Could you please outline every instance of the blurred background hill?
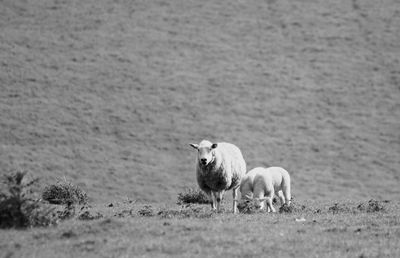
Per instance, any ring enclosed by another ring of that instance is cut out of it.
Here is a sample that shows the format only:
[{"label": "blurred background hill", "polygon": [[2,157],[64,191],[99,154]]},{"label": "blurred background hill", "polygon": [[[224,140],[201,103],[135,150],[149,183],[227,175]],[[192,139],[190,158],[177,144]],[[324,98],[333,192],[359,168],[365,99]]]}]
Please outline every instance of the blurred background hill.
[{"label": "blurred background hill", "polygon": [[294,198],[318,200],[363,199],[398,199],[400,192],[400,16],[400,2],[395,0],[372,1],[273,0],[261,1],[208,1],[183,0],[161,1],[103,0],[1,0],[0,5],[0,174],[19,169],[26,170],[41,180],[43,186],[65,177],[82,187],[95,202],[104,202],[127,197],[148,202],[174,203],[177,195],[185,186],[196,186],[194,164],[197,153],[187,144],[204,140],[232,142],[241,148],[249,169],[259,166],[282,166],[291,172]]}]

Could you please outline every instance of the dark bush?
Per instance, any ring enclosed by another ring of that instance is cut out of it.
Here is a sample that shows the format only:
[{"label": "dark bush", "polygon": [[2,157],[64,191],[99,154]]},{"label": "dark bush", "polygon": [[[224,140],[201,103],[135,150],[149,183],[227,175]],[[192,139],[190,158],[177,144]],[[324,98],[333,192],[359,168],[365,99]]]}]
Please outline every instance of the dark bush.
[{"label": "dark bush", "polygon": [[103,216],[101,213],[97,212],[94,213],[89,211],[90,210],[87,210],[85,211],[78,216],[78,219],[81,220],[96,220],[104,217]]},{"label": "dark bush", "polygon": [[[293,198],[292,198],[290,206],[289,206],[286,204],[281,205],[281,206],[279,209],[279,213],[292,213],[306,211],[312,211],[312,208],[302,204],[300,204]],[[314,213],[318,213],[321,211],[314,211]]]},{"label": "dark bush", "polygon": [[240,213],[250,214],[253,213],[258,213],[263,211],[261,210],[260,210],[257,204],[257,201],[253,199],[243,199],[238,203],[237,207]]},{"label": "dark bush", "polygon": [[334,213],[332,214],[336,214],[346,212],[350,212],[351,210],[351,208],[346,204],[333,203],[335,204],[327,209],[329,210],[327,211]]},{"label": "dark bush", "polygon": [[88,203],[88,197],[86,193],[80,187],[76,186],[64,179],[64,180],[52,185],[46,186],[42,194],[42,198],[52,204],[80,204],[84,205]]},{"label": "dark bush", "polygon": [[154,216],[155,214],[153,209],[151,205],[145,205],[143,208],[138,211],[138,214],[141,216]]},{"label": "dark bush", "polygon": [[209,204],[210,202],[208,196],[201,190],[197,188],[197,189],[192,188],[188,187],[189,188],[186,188],[184,192],[178,194],[177,203],[178,204],[192,204],[190,203],[196,204],[194,203],[201,204]]},{"label": "dark bush", "polygon": [[367,204],[363,203],[359,204],[357,207],[358,210],[368,212],[377,212],[385,210],[383,203],[372,199],[370,200],[369,200]]},{"label": "dark bush", "polygon": [[47,226],[57,224],[59,219],[54,208],[49,205],[31,197],[32,193],[31,188],[39,179],[28,180],[24,180],[27,172],[17,171],[19,172],[9,174],[4,176],[3,183],[5,185],[0,195],[0,228],[9,228],[13,227],[18,228],[33,226]]}]

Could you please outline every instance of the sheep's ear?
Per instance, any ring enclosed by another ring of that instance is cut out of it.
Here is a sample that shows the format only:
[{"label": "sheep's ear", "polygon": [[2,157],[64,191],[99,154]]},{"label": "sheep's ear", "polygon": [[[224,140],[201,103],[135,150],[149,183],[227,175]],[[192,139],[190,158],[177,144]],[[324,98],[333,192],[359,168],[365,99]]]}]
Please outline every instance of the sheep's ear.
[{"label": "sheep's ear", "polygon": [[213,143],[215,144],[212,144],[211,149],[213,149],[217,148],[218,144],[217,143]]},{"label": "sheep's ear", "polygon": [[197,149],[199,148],[199,145],[197,144],[190,143],[189,145],[194,148]]},{"label": "sheep's ear", "polygon": [[264,197],[262,198],[257,199],[262,202],[268,199],[267,197]]}]

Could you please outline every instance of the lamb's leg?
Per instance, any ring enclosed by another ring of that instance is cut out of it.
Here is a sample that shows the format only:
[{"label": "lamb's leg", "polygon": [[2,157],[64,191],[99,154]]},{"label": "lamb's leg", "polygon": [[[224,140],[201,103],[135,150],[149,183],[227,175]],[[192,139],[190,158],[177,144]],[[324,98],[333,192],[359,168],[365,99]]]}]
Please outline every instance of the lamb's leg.
[{"label": "lamb's leg", "polygon": [[276,212],[276,211],[272,204],[273,197],[268,197],[267,201],[266,199],[267,203],[267,207],[268,206],[270,210],[268,211]]},{"label": "lamb's leg", "polygon": [[291,198],[290,187],[289,185],[285,191],[284,195],[286,200],[286,203],[289,207],[291,203]]},{"label": "lamb's leg", "polygon": [[283,193],[282,190],[279,190],[278,192],[278,196],[280,199],[282,205],[285,204],[285,198]]},{"label": "lamb's leg", "polygon": [[286,203],[289,207],[291,203],[291,188],[290,181],[291,183],[290,177],[288,174],[285,178],[284,176],[284,183],[282,187],[283,194],[285,198],[286,202]]},{"label": "lamb's leg", "polygon": [[[260,208],[258,209],[263,210],[265,206],[265,200],[263,197],[264,200],[261,200],[259,206],[260,204]],[[269,208],[267,205],[267,212]]]},{"label": "lamb's leg", "polygon": [[233,212],[234,214],[237,213],[237,196],[238,188],[236,188],[232,190],[233,200]]},{"label": "lamb's leg", "polygon": [[272,191],[266,196],[267,198],[266,203],[267,201],[267,207],[269,207],[272,212],[276,212],[276,211],[272,204],[274,195],[274,191]]}]

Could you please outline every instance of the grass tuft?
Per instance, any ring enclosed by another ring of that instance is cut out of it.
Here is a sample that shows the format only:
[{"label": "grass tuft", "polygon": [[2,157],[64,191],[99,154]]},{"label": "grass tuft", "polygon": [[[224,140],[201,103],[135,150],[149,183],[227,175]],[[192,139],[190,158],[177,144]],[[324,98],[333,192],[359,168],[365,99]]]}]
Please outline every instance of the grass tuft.
[{"label": "grass tuft", "polygon": [[249,214],[262,212],[263,211],[259,209],[256,204],[258,203],[253,199],[243,199],[238,203],[237,207],[240,213],[242,213]]},{"label": "grass tuft", "polygon": [[42,198],[52,204],[80,204],[84,205],[88,203],[88,197],[86,193],[80,187],[76,186],[64,179],[63,181],[60,181],[55,184],[47,186],[44,190],[42,194]]},{"label": "grass tuft", "polygon": [[332,206],[328,208],[328,212],[332,212],[333,214],[342,213],[347,213],[349,212],[354,213],[365,212],[369,213],[374,212],[381,212],[386,210],[385,205],[388,201],[378,201],[372,199],[365,203],[361,203],[356,206],[350,205],[352,204],[340,203],[342,204],[336,203]]},{"label": "grass tuft", "polygon": [[328,208],[328,212],[332,212],[334,214],[342,213],[346,212],[350,212],[351,210],[351,206],[350,208],[347,204],[339,203],[334,203],[334,205]]},{"label": "grass tuft", "polygon": [[385,209],[385,205],[384,207],[383,202],[380,202],[372,199],[367,202],[369,203],[362,203],[357,206],[357,209],[361,211],[368,212],[377,212],[384,211]]},{"label": "grass tuft", "polygon": [[195,188],[187,187],[184,192],[178,194],[177,200],[177,204],[181,205],[182,204],[209,204],[210,202],[208,197],[203,191],[198,188]]},{"label": "grass tuft", "polygon": [[138,213],[140,216],[144,216],[149,217],[156,215],[155,214],[153,207],[150,205],[145,205],[143,208],[138,211]]},{"label": "grass tuft", "polygon": [[157,215],[158,215],[162,218],[166,218],[170,219],[175,218],[181,218],[179,219],[186,218],[210,218],[214,216],[215,212],[210,211],[206,211],[204,207],[195,206],[190,204],[177,210],[173,209],[164,209],[158,212]]},{"label": "grass tuft", "polygon": [[84,221],[91,220],[96,220],[104,217],[101,213],[97,212],[94,213],[88,210],[85,211],[78,216],[78,219],[81,220],[86,220]]},{"label": "grass tuft", "polygon": [[[283,204],[279,209],[279,213],[297,213],[301,212],[310,211],[312,210],[312,208],[305,206],[307,205],[299,204],[293,197],[290,206],[286,205],[288,204]],[[321,211],[317,211],[313,213],[318,213]]]}]

